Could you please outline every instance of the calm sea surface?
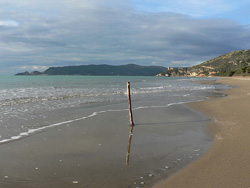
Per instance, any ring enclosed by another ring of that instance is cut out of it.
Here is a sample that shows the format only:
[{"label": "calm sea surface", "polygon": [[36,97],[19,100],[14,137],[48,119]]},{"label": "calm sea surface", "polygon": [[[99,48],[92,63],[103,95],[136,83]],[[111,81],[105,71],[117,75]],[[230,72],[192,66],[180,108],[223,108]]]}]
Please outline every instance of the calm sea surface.
[{"label": "calm sea surface", "polygon": [[[91,117],[98,115],[98,110],[126,110],[127,103],[126,82],[131,81],[131,92],[133,103],[133,108],[144,108],[154,106],[166,106],[193,101],[204,100],[211,96],[213,96],[222,89],[226,89],[227,86],[221,85],[211,85],[201,84],[197,81],[205,79],[197,78],[178,78],[156,77],[141,77],[87,76],[0,76],[0,143],[5,143],[10,141],[17,140],[23,137],[34,133],[43,129]],[[82,111],[77,116],[73,114],[74,110]]]}]

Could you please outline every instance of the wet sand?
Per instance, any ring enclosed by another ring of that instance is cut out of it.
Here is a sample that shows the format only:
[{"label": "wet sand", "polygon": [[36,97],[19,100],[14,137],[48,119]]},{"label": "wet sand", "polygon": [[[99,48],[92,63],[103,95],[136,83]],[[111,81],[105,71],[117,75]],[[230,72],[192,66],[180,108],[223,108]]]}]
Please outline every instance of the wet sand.
[{"label": "wet sand", "polygon": [[180,171],[169,178],[155,185],[154,188],[209,188],[250,187],[250,127],[250,79],[238,77],[239,78],[224,78],[218,81],[219,82],[225,84],[236,86],[238,86],[225,92],[229,95],[226,97],[208,101],[198,102],[190,104],[193,108],[197,109],[207,115],[212,119],[209,127],[211,134],[214,138],[214,142],[208,152],[204,156]]},{"label": "wet sand", "polygon": [[[73,187],[104,188],[109,188],[118,187],[122,188],[135,187],[150,187],[158,181],[169,176],[171,174],[182,168],[205,153],[210,146],[212,138],[207,135],[207,126],[209,119],[199,112],[193,110],[185,105],[173,105],[173,106],[161,108],[151,108],[134,110],[134,116],[135,126],[133,134],[130,163],[129,168],[125,164],[129,127],[128,111],[106,112],[90,118],[42,130],[16,141],[0,144],[0,187],[7,188],[48,188],[52,187],[69,188]],[[77,109],[78,117],[81,116],[81,109]]]}]

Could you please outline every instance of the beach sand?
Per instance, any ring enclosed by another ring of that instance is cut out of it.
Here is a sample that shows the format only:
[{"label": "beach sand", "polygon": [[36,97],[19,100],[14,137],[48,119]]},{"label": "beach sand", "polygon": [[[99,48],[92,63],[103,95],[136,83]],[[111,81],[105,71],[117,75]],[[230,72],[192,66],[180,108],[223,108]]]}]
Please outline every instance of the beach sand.
[{"label": "beach sand", "polygon": [[250,109],[250,78],[224,78],[217,81],[224,84],[232,85],[238,87],[225,91],[228,95],[227,97],[206,101],[198,102],[190,104],[192,108],[197,109],[211,118],[211,122],[209,127],[211,133],[214,137],[214,141],[208,152],[202,157],[167,179],[155,185],[153,188],[223,188],[250,187]]},{"label": "beach sand", "polygon": [[[209,120],[207,117],[185,105],[173,105],[173,106],[161,108],[149,108],[134,110],[134,120],[135,124],[132,141],[130,164],[129,168],[125,164],[126,154],[128,141],[129,127],[129,122],[128,111],[108,111],[84,120],[71,122],[66,124],[45,129],[18,140],[0,145],[0,187],[5,188],[47,188],[58,187],[62,188],[81,187],[95,188],[136,187],[150,187],[158,181],[166,177],[182,168],[205,153],[211,144],[212,138],[207,135],[206,130]],[[69,112],[81,118],[81,108],[74,112]]]}]

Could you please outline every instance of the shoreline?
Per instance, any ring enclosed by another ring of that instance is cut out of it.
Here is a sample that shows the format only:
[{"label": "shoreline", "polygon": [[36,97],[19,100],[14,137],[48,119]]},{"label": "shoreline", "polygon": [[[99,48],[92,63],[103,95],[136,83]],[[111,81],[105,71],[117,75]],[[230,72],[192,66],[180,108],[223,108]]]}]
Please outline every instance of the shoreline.
[{"label": "shoreline", "polygon": [[1,167],[0,178],[0,187],[10,188],[15,187],[19,188],[56,187],[68,188],[69,187],[90,187],[94,188],[105,187],[121,187],[125,188],[144,187],[150,187],[156,182],[166,177],[187,165],[192,161],[198,158],[206,152],[211,143],[211,138],[207,136],[204,127],[207,127],[208,121],[207,117],[183,104],[178,104],[167,107],[145,108],[133,111],[135,119],[134,135],[132,139],[130,166],[125,165],[129,127],[128,111],[111,111],[87,118],[82,121],[70,121],[59,126],[54,126],[47,129],[42,129],[38,132],[13,142],[9,142],[0,144],[0,163]]},{"label": "shoreline", "polygon": [[209,126],[209,131],[214,139],[212,145],[204,155],[200,158],[182,169],[168,178],[156,184],[151,188],[174,188],[172,187],[181,188],[206,188],[217,187],[221,188],[236,187],[250,187],[250,182],[249,178],[250,170],[250,165],[249,161],[250,152],[249,148],[250,138],[249,134],[250,130],[249,124],[250,120],[249,110],[250,106],[250,79],[246,78],[222,78],[216,82],[238,87],[223,91],[228,94],[226,97],[218,98],[211,100],[195,102],[187,104],[192,108],[208,116],[211,120]]}]

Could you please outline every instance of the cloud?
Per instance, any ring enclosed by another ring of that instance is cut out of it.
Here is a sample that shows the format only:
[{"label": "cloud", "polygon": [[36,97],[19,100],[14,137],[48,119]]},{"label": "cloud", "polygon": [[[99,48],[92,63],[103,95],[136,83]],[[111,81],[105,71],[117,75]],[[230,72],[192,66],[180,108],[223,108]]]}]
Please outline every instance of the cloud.
[{"label": "cloud", "polygon": [[220,0],[204,0],[200,1],[196,0],[177,0],[173,1],[169,0],[130,0],[135,6],[137,10],[141,11],[158,12],[169,12],[182,14],[189,15],[196,17],[213,17],[227,15],[228,13],[232,16],[235,12],[235,15],[240,14],[244,10],[248,10],[247,6],[248,7],[250,6],[250,2],[247,0],[236,1]]},{"label": "cloud", "polygon": [[[70,1],[64,0],[45,1],[14,0],[10,1],[0,2],[0,6],[3,7],[0,16],[4,18],[0,24],[0,65],[2,68],[27,66],[27,69],[35,70],[33,66],[41,67],[86,64],[99,64],[103,63],[112,64],[121,64],[134,63],[146,65],[150,65],[157,61],[157,65],[172,66],[179,62],[185,62],[185,65],[193,65],[194,62],[201,62],[225,53],[235,50],[247,49],[250,48],[250,28],[235,21],[230,19],[221,19],[213,18],[199,19],[186,15],[177,13],[163,12],[154,13],[150,12],[138,12],[133,9],[133,5],[128,1],[124,0],[119,1],[111,0],[98,0],[88,1],[74,0]],[[1,27],[1,24],[8,24],[12,27]],[[11,20],[14,22],[8,22],[5,20]],[[207,2],[206,0],[201,6]]]},{"label": "cloud", "polygon": [[35,65],[30,68],[33,70],[44,70],[50,68],[47,66],[43,66]]},{"label": "cloud", "polygon": [[43,71],[49,68],[48,66],[33,65],[25,65],[23,66],[15,67],[16,69],[27,70],[32,71],[36,70]]},{"label": "cloud", "polygon": [[21,66],[16,68],[22,69],[26,69],[24,70],[28,69],[28,66]]},{"label": "cloud", "polygon": [[16,27],[20,25],[15,21],[11,20],[10,20],[0,20],[0,28],[1,26],[8,27]]}]

